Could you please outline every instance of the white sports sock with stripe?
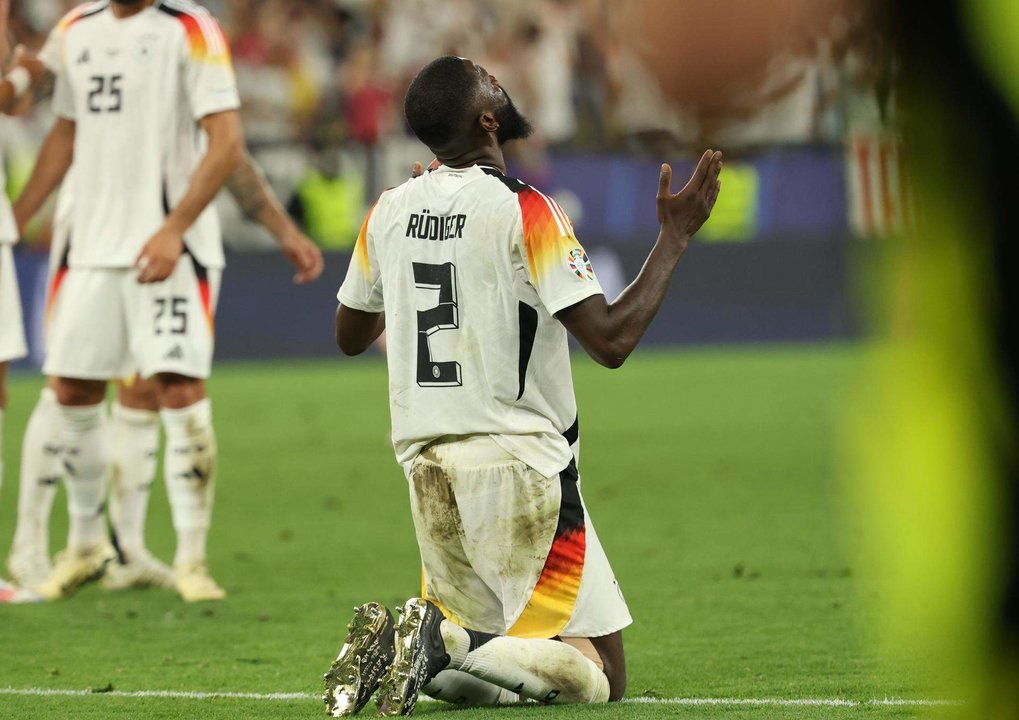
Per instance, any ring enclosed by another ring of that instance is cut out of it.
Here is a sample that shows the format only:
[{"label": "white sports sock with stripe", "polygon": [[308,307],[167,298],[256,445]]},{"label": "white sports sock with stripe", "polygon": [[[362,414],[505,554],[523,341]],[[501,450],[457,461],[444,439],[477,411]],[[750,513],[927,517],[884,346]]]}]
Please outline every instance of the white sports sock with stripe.
[{"label": "white sports sock with stripe", "polygon": [[524,698],[550,703],[605,703],[609,696],[609,685],[607,676],[577,649],[558,641],[543,639],[527,639],[490,635],[466,630],[445,619],[440,627],[446,650],[452,659],[447,669],[462,671],[482,680],[518,694]]},{"label": "white sports sock with stripe", "polygon": [[22,549],[37,551],[43,556],[49,556],[49,519],[58,484],[64,473],[61,454],[60,421],[59,405],[54,391],[48,387],[43,389],[30,417],[23,437],[19,487],[18,514],[12,552]]},{"label": "white sports sock with stripe", "polygon": [[520,696],[493,683],[480,679],[460,670],[451,670],[447,669],[438,673],[421,691],[434,699],[449,703],[470,706],[487,706],[520,702]]},{"label": "white sports sock with stripe", "polygon": [[164,409],[160,411],[166,434],[164,474],[173,517],[173,524],[177,534],[177,547],[174,563],[180,565],[205,560],[206,541],[212,513],[217,455],[210,400],[206,398],[190,406],[179,409]]},{"label": "white sports sock with stripe", "polygon": [[68,547],[79,549],[94,547],[106,542],[106,530],[103,509],[105,482],[109,464],[109,444],[105,419],[105,405],[101,403],[93,406],[60,406],[62,455],[67,482],[69,521]]},{"label": "white sports sock with stripe", "polygon": [[151,488],[156,474],[156,462],[160,433],[160,417],[158,412],[124,407],[119,403],[113,403],[111,411],[111,434],[112,440],[109,501],[110,519],[116,534],[119,548],[129,560],[145,550],[145,524]]}]

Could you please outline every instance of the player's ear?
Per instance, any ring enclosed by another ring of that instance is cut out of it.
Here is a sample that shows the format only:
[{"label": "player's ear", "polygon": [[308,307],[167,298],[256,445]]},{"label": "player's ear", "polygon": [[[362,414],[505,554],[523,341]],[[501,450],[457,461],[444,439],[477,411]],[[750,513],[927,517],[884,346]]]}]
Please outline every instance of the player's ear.
[{"label": "player's ear", "polygon": [[487,132],[494,132],[498,130],[499,126],[499,122],[491,111],[486,111],[481,114],[479,121],[482,128]]}]

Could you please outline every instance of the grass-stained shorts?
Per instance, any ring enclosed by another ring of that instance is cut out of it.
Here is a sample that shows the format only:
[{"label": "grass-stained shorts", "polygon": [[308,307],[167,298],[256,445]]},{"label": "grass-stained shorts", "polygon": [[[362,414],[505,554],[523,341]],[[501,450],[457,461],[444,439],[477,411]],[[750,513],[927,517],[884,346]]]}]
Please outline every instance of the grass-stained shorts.
[{"label": "grass-stained shorts", "polygon": [[422,559],[424,595],[441,607],[448,618],[463,626],[481,631],[526,638],[599,637],[621,629],[633,621],[583,503],[576,466],[573,462],[558,475],[548,478],[509,454],[487,435],[431,444],[415,460],[405,466],[416,533]]}]

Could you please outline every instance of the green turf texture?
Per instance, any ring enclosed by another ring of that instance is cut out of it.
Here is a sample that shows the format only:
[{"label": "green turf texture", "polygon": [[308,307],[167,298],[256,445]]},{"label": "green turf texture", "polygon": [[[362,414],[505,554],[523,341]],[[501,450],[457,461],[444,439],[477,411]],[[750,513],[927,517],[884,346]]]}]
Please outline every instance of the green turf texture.
[{"label": "green turf texture", "polygon": [[[636,623],[625,632],[631,697],[847,698],[927,697],[931,691],[878,660],[869,637],[868,584],[853,567],[860,530],[843,503],[835,460],[840,406],[858,371],[860,353],[851,345],[640,352],[619,371],[607,371],[578,356],[574,362],[582,438],[581,476],[588,508],[630,605]],[[319,693],[321,675],[338,649],[352,606],[371,599],[393,606],[419,590],[419,568],[404,479],[387,444],[388,412],[384,363],[372,358],[311,363],[220,365],[211,383],[221,460],[210,552],[213,573],[230,594],[221,604],[187,605],[165,590],[108,593],[91,586],[68,601],[36,606],[0,607],[0,687],[31,688]],[[135,699],[99,695],[80,698],[0,697],[0,718],[311,718],[323,713],[318,701]],[[470,717],[625,718],[919,717],[916,708],[694,707],[631,704],[601,708],[514,708],[470,711]],[[5,555],[14,526],[21,433],[42,382],[32,374],[12,375],[5,434],[6,481],[0,505],[0,544]],[[168,560],[174,544],[161,479],[149,510],[148,537],[151,550]],[[54,511],[52,548],[62,548],[66,525],[62,492]],[[419,707],[420,715],[454,710],[431,704]]]}]

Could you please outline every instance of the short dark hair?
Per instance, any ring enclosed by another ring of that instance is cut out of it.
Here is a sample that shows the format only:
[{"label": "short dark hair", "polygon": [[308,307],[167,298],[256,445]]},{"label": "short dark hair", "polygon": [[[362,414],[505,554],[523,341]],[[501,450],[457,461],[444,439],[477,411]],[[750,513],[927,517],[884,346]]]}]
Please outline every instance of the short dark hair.
[{"label": "short dark hair", "polygon": [[423,68],[411,83],[406,93],[404,106],[406,119],[417,138],[430,148],[441,148],[448,144],[462,128],[467,112],[474,102],[476,83],[465,68],[463,59],[453,56],[444,56],[433,61]]}]

